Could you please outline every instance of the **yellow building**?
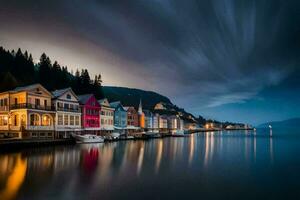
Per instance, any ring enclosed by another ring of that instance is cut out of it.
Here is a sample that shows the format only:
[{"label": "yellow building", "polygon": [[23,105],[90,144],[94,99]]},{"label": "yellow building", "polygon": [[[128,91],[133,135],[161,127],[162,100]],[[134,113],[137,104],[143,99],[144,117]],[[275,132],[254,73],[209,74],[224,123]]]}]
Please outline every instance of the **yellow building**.
[{"label": "yellow building", "polygon": [[42,138],[42,139],[54,137],[54,119],[55,113],[51,105],[51,93],[45,89],[42,85],[38,84],[35,84],[23,87],[19,87],[11,91],[0,93],[0,137],[6,137],[29,138]]}]

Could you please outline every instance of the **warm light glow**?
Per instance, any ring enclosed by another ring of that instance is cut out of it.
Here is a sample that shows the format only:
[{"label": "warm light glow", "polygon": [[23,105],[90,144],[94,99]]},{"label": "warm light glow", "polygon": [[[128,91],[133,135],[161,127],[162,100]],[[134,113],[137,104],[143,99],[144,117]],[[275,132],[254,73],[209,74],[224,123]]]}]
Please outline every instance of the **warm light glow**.
[{"label": "warm light glow", "polygon": [[1,199],[10,200],[15,198],[19,189],[24,181],[26,175],[27,165],[27,160],[21,158],[21,154],[18,154],[18,155],[15,166],[14,167],[12,171],[10,176],[8,178],[5,186],[3,190],[1,192],[0,190],[0,195]]}]

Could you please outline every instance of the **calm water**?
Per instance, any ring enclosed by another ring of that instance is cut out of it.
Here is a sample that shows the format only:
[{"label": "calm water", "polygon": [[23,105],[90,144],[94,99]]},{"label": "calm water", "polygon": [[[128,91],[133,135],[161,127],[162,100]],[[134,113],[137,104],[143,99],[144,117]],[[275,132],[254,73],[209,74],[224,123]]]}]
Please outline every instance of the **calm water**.
[{"label": "calm water", "polygon": [[255,137],[252,132],[230,132],[198,133],[186,138],[172,138],[156,139],[145,141],[127,141],[103,144],[96,144],[56,147],[24,150],[19,152],[4,154],[0,154],[0,200],[19,199],[119,199],[242,199],[300,199],[300,132],[293,130],[273,130],[273,138],[268,137],[268,130],[258,130]]}]

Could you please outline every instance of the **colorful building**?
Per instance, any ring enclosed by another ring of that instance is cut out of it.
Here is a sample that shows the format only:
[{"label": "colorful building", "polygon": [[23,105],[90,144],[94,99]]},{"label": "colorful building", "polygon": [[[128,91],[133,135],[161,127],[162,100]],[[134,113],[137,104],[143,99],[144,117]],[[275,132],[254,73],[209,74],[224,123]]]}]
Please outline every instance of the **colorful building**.
[{"label": "colorful building", "polygon": [[160,128],[159,123],[160,116],[157,112],[156,114],[153,114],[153,131],[155,132],[159,132],[159,126]]},{"label": "colorful building", "polygon": [[139,117],[138,113],[134,107],[132,106],[128,107],[124,107],[127,112],[127,126],[135,127],[139,127]]},{"label": "colorful building", "polygon": [[87,95],[82,95],[78,96],[79,101],[81,110],[81,116],[82,130],[83,128],[82,133],[87,134],[100,134],[100,113],[101,107],[100,105],[93,94],[85,94]]},{"label": "colorful building", "polygon": [[168,132],[168,117],[165,115],[160,115],[159,118],[159,130],[164,133],[167,132]]},{"label": "colorful building", "polygon": [[168,119],[168,128],[170,131],[171,132],[175,132],[178,128],[180,122],[179,121],[179,117],[178,117],[175,115],[170,115],[172,116],[168,116],[167,121]]},{"label": "colorful building", "polygon": [[145,120],[145,127],[147,130],[151,130],[152,132],[153,128],[153,124],[154,125],[153,121],[153,117],[154,117],[153,113],[148,110],[144,110]]},{"label": "colorful building", "polygon": [[52,94],[48,91],[40,84],[34,84],[27,86],[21,87],[17,87],[16,89],[6,92],[0,94],[0,131],[2,136],[22,138],[34,138],[43,139],[54,138],[54,122],[55,112],[51,106],[51,102]]},{"label": "colorful building", "polygon": [[55,129],[57,137],[62,138],[68,138],[70,137],[72,133],[79,133],[81,130],[81,113],[78,98],[71,88],[66,88],[64,89],[56,90],[52,92],[52,104],[55,109],[56,113],[55,118]]},{"label": "colorful building", "polygon": [[116,101],[118,102],[114,102],[110,103],[110,106],[115,109],[114,112],[114,128],[120,130],[125,129],[127,126],[127,113],[125,109],[122,105],[120,101]]},{"label": "colorful building", "polygon": [[145,127],[145,115],[142,109],[142,101],[140,100],[138,111],[139,121],[139,127],[142,129],[146,128]]},{"label": "colorful building", "polygon": [[114,111],[115,109],[111,107],[107,99],[106,98],[98,101],[98,102],[101,106],[100,116],[100,120],[101,134],[104,135],[108,134],[113,132],[114,128]]}]

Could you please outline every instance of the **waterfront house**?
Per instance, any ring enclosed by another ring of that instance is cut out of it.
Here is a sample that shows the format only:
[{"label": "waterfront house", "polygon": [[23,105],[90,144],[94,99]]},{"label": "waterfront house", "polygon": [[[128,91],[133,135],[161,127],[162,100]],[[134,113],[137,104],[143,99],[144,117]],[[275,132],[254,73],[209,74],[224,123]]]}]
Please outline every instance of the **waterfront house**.
[{"label": "waterfront house", "polygon": [[93,94],[84,94],[86,95],[82,95],[78,96],[79,101],[81,110],[81,114],[82,132],[84,134],[100,134],[100,113],[101,107],[100,105]]},{"label": "waterfront house", "polygon": [[70,137],[72,133],[79,133],[81,130],[81,113],[78,98],[71,88],[66,88],[64,89],[56,90],[52,92],[52,104],[56,112],[55,117],[55,129],[57,137],[62,138],[68,138]]},{"label": "waterfront house", "polygon": [[140,129],[139,124],[139,117],[138,113],[134,107],[132,106],[128,107],[124,107],[127,112],[127,132],[128,134],[135,133]]},{"label": "waterfront house", "polygon": [[180,123],[179,119],[180,121],[179,117],[178,117],[175,115],[170,115],[172,116],[168,116],[167,119],[168,127],[169,131],[173,133],[173,132],[177,132],[175,131],[177,130]]},{"label": "waterfront house", "polygon": [[118,130],[124,130],[127,126],[127,113],[123,106],[122,105],[120,101],[116,101],[118,102],[114,102],[110,103],[110,106],[115,109],[114,112],[114,128]]},{"label": "waterfront house", "polygon": [[106,98],[100,100],[97,102],[101,105],[100,118],[101,135],[105,135],[113,132],[114,128],[114,111],[115,109],[111,107],[111,106]]},{"label": "waterfront house", "polygon": [[167,115],[160,115],[159,118],[159,128],[160,132],[164,133],[168,132],[168,119]]},{"label": "waterfront house", "polygon": [[138,111],[139,126],[142,130],[143,129],[145,128],[145,115],[142,109],[142,101],[140,100]]},{"label": "waterfront house", "polygon": [[152,124],[153,128],[154,133],[155,132],[159,132],[159,123],[160,115],[158,113],[154,113],[156,114],[153,114],[153,118],[152,122],[153,120],[153,126]]},{"label": "waterfront house", "polygon": [[145,127],[148,131],[152,131],[153,129],[153,124],[154,126],[153,121],[153,117],[154,117],[153,113],[148,110],[144,110],[145,120]]},{"label": "waterfront house", "polygon": [[[9,132],[8,134],[9,126],[9,92],[2,92],[4,93],[0,93],[0,138],[9,137]],[[11,135],[12,138],[14,136],[12,135]]]},{"label": "waterfront house", "polygon": [[127,112],[127,126],[134,127],[139,127],[139,118],[138,113],[134,107],[132,106],[128,107],[124,107]]},{"label": "waterfront house", "polygon": [[36,138],[43,139],[54,138],[54,122],[55,112],[51,106],[51,102],[52,94],[48,91],[40,84],[35,84],[22,87],[18,87],[13,90],[6,92],[0,94],[1,113],[0,116],[0,127],[2,135],[10,137],[23,138]]}]

